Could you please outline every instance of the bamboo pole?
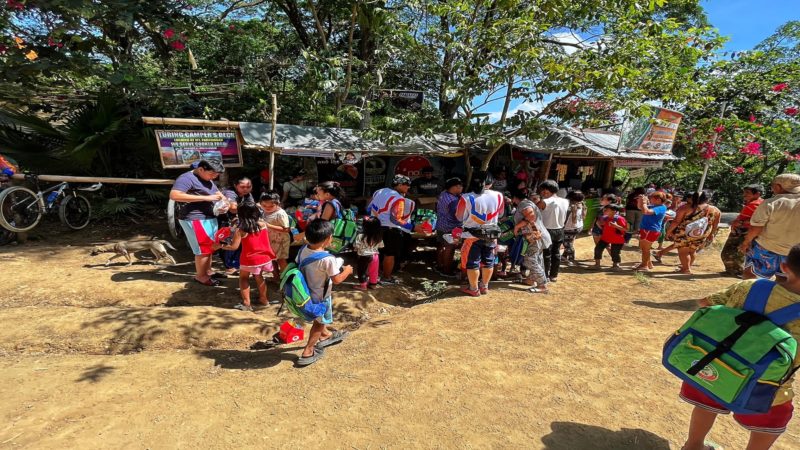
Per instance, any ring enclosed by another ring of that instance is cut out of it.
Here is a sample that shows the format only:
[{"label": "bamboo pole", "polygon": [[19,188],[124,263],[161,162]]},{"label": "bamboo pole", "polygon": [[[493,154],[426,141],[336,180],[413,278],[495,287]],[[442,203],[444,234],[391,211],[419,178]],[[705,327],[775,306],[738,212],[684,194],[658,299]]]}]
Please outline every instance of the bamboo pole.
[{"label": "bamboo pole", "polygon": [[[143,179],[125,178],[103,177],[89,177],[73,176],[51,175],[38,175],[38,179],[42,181],[57,182],[88,183],[125,184],[150,185],[157,185],[170,186],[174,184],[174,180],[166,179]],[[25,174],[15,174],[11,177],[16,180],[25,180]]]},{"label": "bamboo pole", "polygon": [[270,169],[269,189],[274,190],[275,166],[275,146],[277,122],[277,101],[276,94],[271,94],[272,104],[271,125],[270,148],[270,160],[269,164],[270,166],[269,171]]},{"label": "bamboo pole", "polygon": [[156,117],[142,117],[143,124],[154,125],[194,126],[216,127],[229,128],[239,128],[239,121],[218,120],[218,121],[213,120],[174,118]]}]

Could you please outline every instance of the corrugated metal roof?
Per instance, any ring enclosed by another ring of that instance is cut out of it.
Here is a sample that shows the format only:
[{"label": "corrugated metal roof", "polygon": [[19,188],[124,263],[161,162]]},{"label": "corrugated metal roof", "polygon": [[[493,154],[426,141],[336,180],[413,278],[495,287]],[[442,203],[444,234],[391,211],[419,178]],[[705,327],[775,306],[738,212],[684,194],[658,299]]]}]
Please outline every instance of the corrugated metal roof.
[{"label": "corrugated metal roof", "polygon": [[658,160],[666,161],[679,159],[670,153],[662,154],[653,154],[618,152],[619,135],[615,133],[596,130],[586,130],[564,127],[554,127],[550,129],[550,134],[543,140],[535,141],[522,137],[515,137],[511,139],[511,144],[524,150],[531,151],[556,154],[578,148],[586,148],[600,156],[611,158]]}]

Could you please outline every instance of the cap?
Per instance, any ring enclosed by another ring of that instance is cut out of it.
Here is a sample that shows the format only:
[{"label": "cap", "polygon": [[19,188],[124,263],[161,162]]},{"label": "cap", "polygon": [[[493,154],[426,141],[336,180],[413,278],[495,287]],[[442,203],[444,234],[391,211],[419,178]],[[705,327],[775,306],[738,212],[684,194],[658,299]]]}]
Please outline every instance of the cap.
[{"label": "cap", "polygon": [[392,182],[392,186],[405,185],[409,185],[412,183],[411,182],[410,178],[404,175],[400,174],[396,175],[395,175]]}]

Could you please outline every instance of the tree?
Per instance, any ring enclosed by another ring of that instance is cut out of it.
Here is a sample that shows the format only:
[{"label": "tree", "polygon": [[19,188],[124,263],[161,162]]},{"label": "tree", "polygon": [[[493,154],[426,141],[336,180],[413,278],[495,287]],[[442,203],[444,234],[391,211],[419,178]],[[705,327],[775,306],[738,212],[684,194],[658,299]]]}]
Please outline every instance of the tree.
[{"label": "tree", "polygon": [[659,181],[676,181],[686,188],[693,189],[698,186],[702,166],[707,161],[710,167],[706,185],[719,192],[717,203],[729,210],[737,210],[741,200],[741,188],[750,183],[764,183],[779,173],[800,169],[800,76],[800,22],[794,21],[785,24],[751,51],[741,52],[703,68],[700,77],[705,95],[714,99],[703,107],[686,108],[676,147],[687,159],[652,174],[652,178]]}]

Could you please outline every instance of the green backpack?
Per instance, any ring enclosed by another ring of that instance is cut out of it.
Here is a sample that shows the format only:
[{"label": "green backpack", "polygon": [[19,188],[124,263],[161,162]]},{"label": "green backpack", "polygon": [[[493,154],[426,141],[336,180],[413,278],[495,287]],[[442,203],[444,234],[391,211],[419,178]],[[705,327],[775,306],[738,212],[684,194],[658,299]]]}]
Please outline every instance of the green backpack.
[{"label": "green backpack", "polygon": [[333,239],[331,244],[326,250],[334,253],[338,253],[345,249],[353,243],[358,233],[358,225],[356,221],[355,212],[351,209],[344,210],[338,200],[333,200],[332,203],[336,211],[336,218],[331,222],[334,228],[333,235]]},{"label": "green backpack", "polygon": [[498,238],[498,243],[502,245],[506,245],[508,246],[512,245],[516,237],[513,232],[515,225],[515,221],[512,215],[501,220],[498,224],[500,228],[500,235]]},{"label": "green backpack", "polygon": [[719,305],[698,309],[689,320],[668,339],[664,346],[662,363],[671,372],[733,412],[745,414],[761,414],[769,410],[780,386],[790,379],[798,367],[793,367],[797,349],[797,342],[782,326],[791,321],[800,319],[800,302],[765,315],[765,305],[776,283],[761,279],[752,284],[743,309],[730,308],[723,305]]},{"label": "green backpack", "polygon": [[[327,252],[315,252],[304,259],[298,264],[294,262],[288,264],[281,274],[280,289],[283,294],[283,303],[278,312],[278,315],[284,306],[295,316],[306,321],[312,321],[324,313],[326,308],[324,304],[312,301],[310,290],[302,270],[307,265],[333,255]],[[331,279],[327,279],[324,290],[327,291]],[[307,246],[303,246],[298,254],[298,258],[306,247]]]}]

